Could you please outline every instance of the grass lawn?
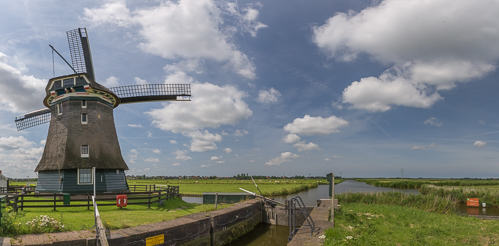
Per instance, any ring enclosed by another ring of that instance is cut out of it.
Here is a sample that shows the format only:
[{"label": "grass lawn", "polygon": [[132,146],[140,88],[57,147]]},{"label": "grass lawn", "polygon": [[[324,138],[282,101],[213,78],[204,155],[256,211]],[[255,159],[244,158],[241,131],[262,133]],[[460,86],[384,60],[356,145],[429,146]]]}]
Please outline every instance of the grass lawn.
[{"label": "grass lawn", "polygon": [[326,231],[325,245],[447,245],[499,245],[499,221],[495,220],[482,220],[472,217],[465,217],[453,214],[440,214],[425,212],[414,208],[398,206],[392,206],[372,204],[368,205],[364,204],[349,203],[351,204],[342,204],[341,210],[335,213],[335,229],[331,228]]},{"label": "grass lawn", "polygon": [[[203,205],[186,203],[179,198],[165,201],[164,206],[151,205],[150,209],[145,205],[130,205],[124,208],[119,208],[115,206],[100,206],[99,211],[104,224],[107,228],[114,229],[132,227],[145,224],[170,220],[194,213],[205,212],[214,210],[214,204]],[[94,224],[94,212],[92,206],[88,211],[86,207],[70,207],[66,208],[57,208],[57,212],[50,208],[31,208],[19,213],[19,216],[15,219],[14,223],[24,225],[29,221],[41,215],[46,215],[50,217],[63,222],[67,231],[90,229]],[[229,204],[219,204],[218,209],[229,207]],[[19,231],[23,231],[21,227]]]}]

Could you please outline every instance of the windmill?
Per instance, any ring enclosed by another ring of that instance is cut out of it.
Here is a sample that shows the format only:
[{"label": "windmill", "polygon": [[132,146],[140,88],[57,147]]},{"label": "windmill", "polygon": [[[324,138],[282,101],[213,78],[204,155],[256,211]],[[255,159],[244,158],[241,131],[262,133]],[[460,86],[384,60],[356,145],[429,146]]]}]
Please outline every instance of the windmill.
[{"label": "windmill", "polygon": [[[92,192],[95,179],[97,192],[112,192],[128,190],[126,179],[124,171],[129,169],[122,157],[114,122],[113,109],[122,104],[155,101],[190,101],[191,92],[189,84],[155,84],[133,85],[108,88],[96,82],[86,28],[79,28],[66,32],[71,56],[72,67],[52,46],[50,46],[73,70],[74,74],[55,77],[50,79],[45,89],[46,95],[42,102],[46,108],[25,114],[14,118],[18,131],[45,123],[50,123],[44,150],[42,157],[35,170],[38,174],[37,192],[65,193],[85,193]],[[96,169],[94,179],[92,169]]]}]

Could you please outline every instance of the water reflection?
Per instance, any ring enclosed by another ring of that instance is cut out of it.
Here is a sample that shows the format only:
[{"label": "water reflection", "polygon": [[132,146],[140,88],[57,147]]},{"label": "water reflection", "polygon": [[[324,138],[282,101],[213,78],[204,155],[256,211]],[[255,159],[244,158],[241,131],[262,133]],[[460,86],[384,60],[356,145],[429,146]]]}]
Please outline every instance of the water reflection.
[{"label": "water reflection", "polygon": [[289,231],[288,232],[288,227],[284,226],[279,226],[264,224],[258,224],[255,229],[241,237],[236,241],[226,244],[229,246],[249,246],[247,245],[256,246],[270,246],[268,245],[277,246],[283,246],[287,245],[287,239]]}]

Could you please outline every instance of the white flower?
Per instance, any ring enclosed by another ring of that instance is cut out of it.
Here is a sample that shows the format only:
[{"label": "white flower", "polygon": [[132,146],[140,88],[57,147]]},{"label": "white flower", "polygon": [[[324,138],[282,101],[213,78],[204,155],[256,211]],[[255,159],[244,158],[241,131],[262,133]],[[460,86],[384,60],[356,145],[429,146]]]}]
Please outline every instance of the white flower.
[{"label": "white flower", "polygon": [[321,239],[325,239],[327,237],[324,235],[322,235],[317,238]]},{"label": "white flower", "polygon": [[346,236],[346,239],[349,240],[353,239],[353,237],[351,236]]},{"label": "white flower", "polygon": [[348,227],[349,229],[353,229],[355,227],[349,226]]}]

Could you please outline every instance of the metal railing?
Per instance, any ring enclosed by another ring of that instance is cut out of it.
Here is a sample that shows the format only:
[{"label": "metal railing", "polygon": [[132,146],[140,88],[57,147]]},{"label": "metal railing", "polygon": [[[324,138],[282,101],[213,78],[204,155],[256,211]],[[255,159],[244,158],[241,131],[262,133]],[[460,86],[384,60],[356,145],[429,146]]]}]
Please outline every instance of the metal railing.
[{"label": "metal railing", "polygon": [[296,224],[296,219],[297,205],[302,213],[311,229],[311,236],[312,236],[315,229],[315,223],[312,218],[307,212],[305,205],[301,197],[297,196],[289,200],[289,231],[288,242],[291,241],[291,240],[298,230]]}]

